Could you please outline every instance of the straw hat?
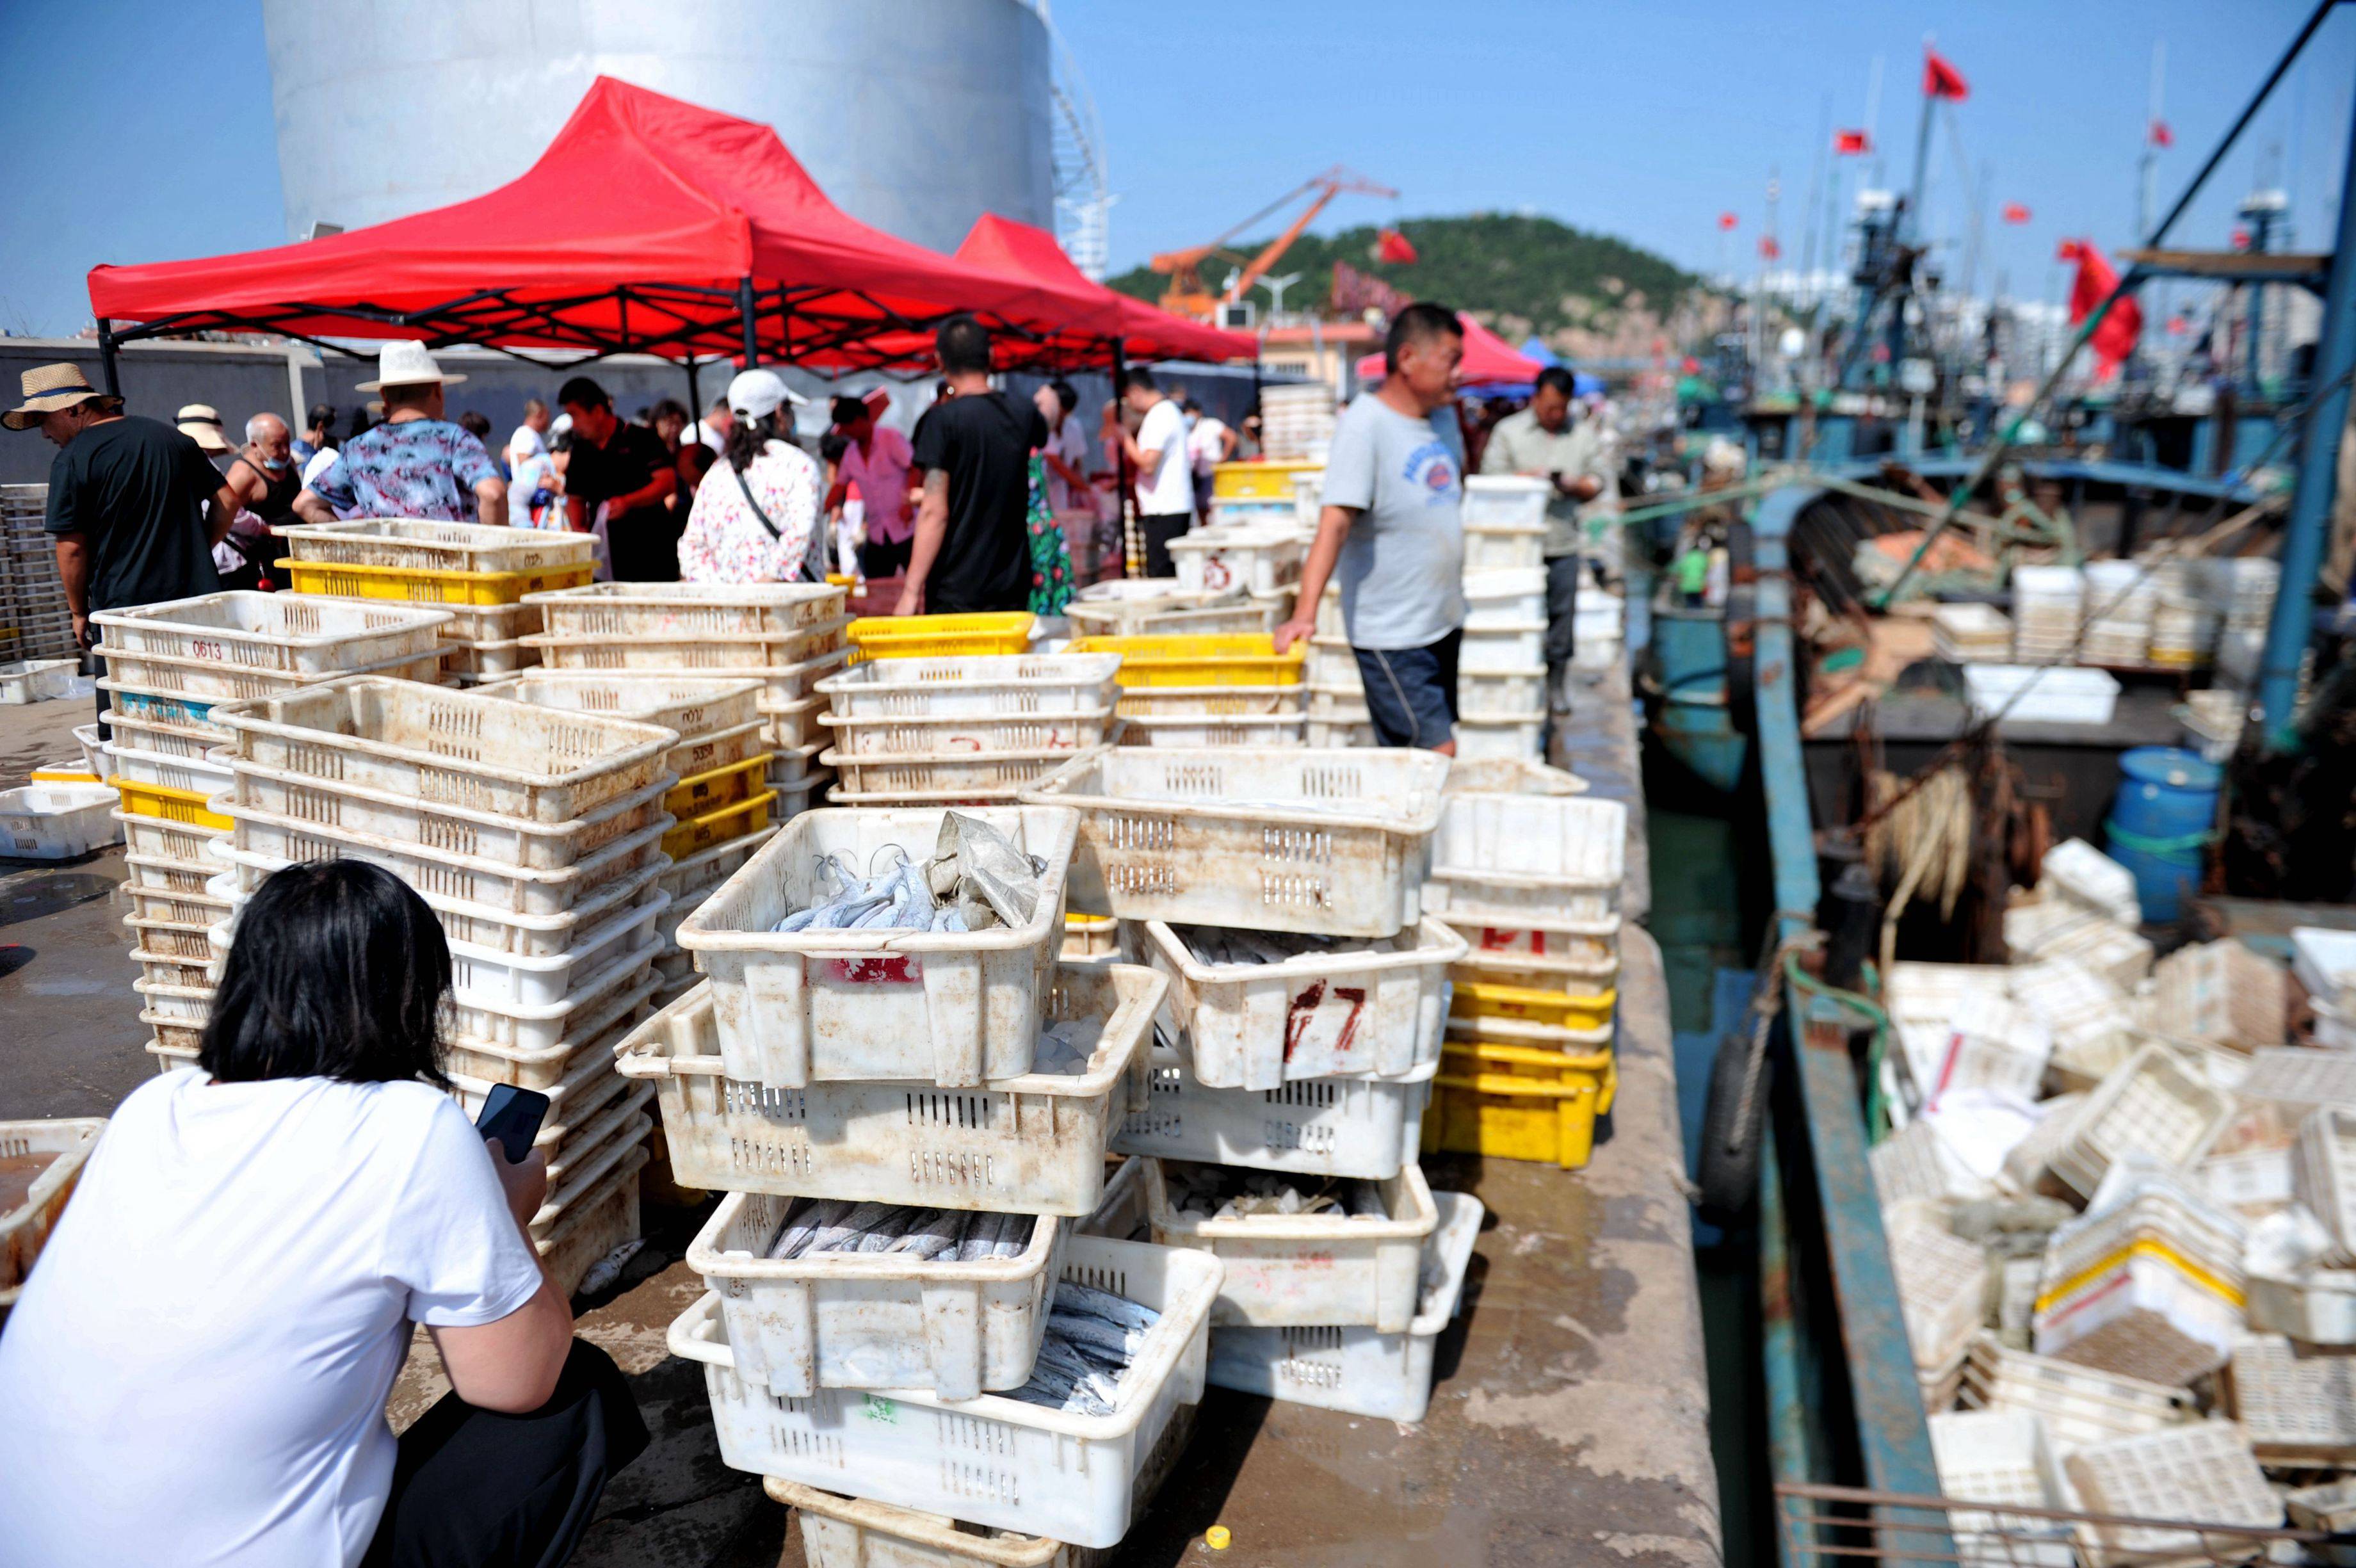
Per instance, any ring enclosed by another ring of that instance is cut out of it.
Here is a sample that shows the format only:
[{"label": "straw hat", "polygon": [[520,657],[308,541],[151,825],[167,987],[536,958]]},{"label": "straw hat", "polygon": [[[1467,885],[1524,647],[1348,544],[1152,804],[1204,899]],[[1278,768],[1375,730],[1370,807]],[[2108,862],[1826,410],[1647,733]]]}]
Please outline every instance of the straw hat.
[{"label": "straw hat", "polygon": [[379,375],[377,380],[357,383],[357,390],[370,391],[436,382],[454,384],[468,379],[463,374],[445,374],[422,343],[405,338],[389,341],[380,353]]},{"label": "straw hat", "polygon": [[189,436],[209,455],[226,454],[236,449],[226,440],[220,417],[211,405],[193,403],[180,407],[175,417],[176,424],[181,433]]},{"label": "straw hat", "polygon": [[0,415],[0,424],[12,430],[24,430],[37,426],[47,413],[70,408],[87,400],[99,399],[117,403],[121,401],[91,387],[81,368],[70,363],[55,363],[25,371],[20,377],[24,403]]}]

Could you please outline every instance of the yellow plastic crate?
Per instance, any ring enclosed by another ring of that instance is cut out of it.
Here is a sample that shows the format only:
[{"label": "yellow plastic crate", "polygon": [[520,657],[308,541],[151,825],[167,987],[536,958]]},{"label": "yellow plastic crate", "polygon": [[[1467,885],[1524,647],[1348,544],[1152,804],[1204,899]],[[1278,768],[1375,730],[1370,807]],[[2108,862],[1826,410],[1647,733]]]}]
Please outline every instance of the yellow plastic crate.
[{"label": "yellow plastic crate", "polygon": [[61,784],[96,784],[102,781],[98,775],[78,768],[61,766],[34,768],[29,775],[29,782],[33,784],[55,783]]},{"label": "yellow plastic crate", "polygon": [[1554,1164],[1564,1169],[1583,1167],[1592,1153],[1596,1120],[1610,1110],[1616,1094],[1616,1063],[1609,1049],[1578,1057],[1519,1047],[1451,1041],[1443,1046],[1441,1071],[1434,1077],[1432,1099],[1422,1122],[1421,1151],[1474,1154],[1486,1157]]},{"label": "yellow plastic crate", "polygon": [[1309,647],[1302,640],[1282,654],[1275,652],[1272,635],[1236,633],[1184,636],[1139,636],[1084,638],[1074,640],[1067,650],[1076,653],[1119,653],[1123,660],[1115,679],[1123,686],[1299,685]]},{"label": "yellow plastic crate", "polygon": [[230,818],[207,810],[209,798],[203,791],[185,789],[118,777],[104,781],[119,794],[123,811],[193,827],[228,832],[234,825]]},{"label": "yellow plastic crate", "polygon": [[766,826],[771,804],[776,798],[776,790],[767,789],[751,798],[681,821],[662,837],[661,851],[676,861],[701,851],[755,832]]},{"label": "yellow plastic crate", "polygon": [[498,606],[517,604],[527,594],[581,586],[593,580],[594,563],[510,572],[469,572],[315,562],[286,558],[276,561],[293,592],[350,598],[402,601],[425,605]]},{"label": "yellow plastic crate", "polygon": [[1025,611],[903,617],[865,617],[851,621],[845,634],[854,649],[848,662],[855,664],[870,659],[1021,654],[1027,650],[1035,617]]},{"label": "yellow plastic crate", "polygon": [[1454,979],[1451,1017],[1461,1019],[1510,1019],[1576,1030],[1594,1030],[1611,1024],[1617,991],[1608,988],[1595,993],[1580,994],[1460,978]]},{"label": "yellow plastic crate", "polygon": [[1293,477],[1297,474],[1323,472],[1326,465],[1321,462],[1261,460],[1226,461],[1213,467],[1213,497],[1218,500],[1260,500],[1290,502],[1293,499]]},{"label": "yellow plastic crate", "polygon": [[766,766],[773,753],[766,752],[681,779],[664,797],[663,810],[684,822],[745,800],[763,786]]}]

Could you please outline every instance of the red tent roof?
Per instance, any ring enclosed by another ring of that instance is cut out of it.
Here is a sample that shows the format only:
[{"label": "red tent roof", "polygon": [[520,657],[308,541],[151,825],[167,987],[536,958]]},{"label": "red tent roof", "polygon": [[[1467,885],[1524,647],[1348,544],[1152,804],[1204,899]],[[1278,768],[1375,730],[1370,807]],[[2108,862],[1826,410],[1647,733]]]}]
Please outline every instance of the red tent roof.
[{"label": "red tent roof", "polygon": [[89,277],[93,313],[102,320],[147,323],[147,333],[222,328],[330,336],[659,353],[734,353],[743,347],[739,287],[751,278],[761,358],[826,365],[873,363],[868,340],[961,309],[996,324],[1050,331],[1102,305],[1073,290],[952,260],[862,224],[837,209],[770,128],[601,76],[530,170],[487,196],[327,238],[204,260],[94,268]]},{"label": "red tent roof", "polygon": [[1252,336],[1223,330],[1181,317],[1095,283],[1079,271],[1048,231],[988,212],[978,219],[954,254],[958,260],[1061,288],[1081,290],[1118,315],[1124,351],[1131,360],[1182,359],[1209,361],[1258,358],[1258,343]]},{"label": "red tent roof", "polygon": [[[1465,384],[1484,383],[1534,384],[1544,365],[1524,355],[1467,315],[1459,312],[1457,319],[1464,330],[1464,353],[1458,375]],[[1384,355],[1376,353],[1361,358],[1355,368],[1361,380],[1380,380],[1386,373]]]}]

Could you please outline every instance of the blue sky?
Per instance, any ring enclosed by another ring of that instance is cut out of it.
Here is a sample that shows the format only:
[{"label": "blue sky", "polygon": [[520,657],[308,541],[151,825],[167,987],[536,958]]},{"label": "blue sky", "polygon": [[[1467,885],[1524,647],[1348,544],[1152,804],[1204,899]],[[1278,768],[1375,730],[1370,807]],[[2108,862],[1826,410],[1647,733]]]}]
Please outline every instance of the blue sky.
[{"label": "blue sky", "polygon": [[[1055,0],[1055,14],[1097,97],[1119,200],[1111,221],[1116,268],[1167,247],[1207,240],[1316,170],[1342,161],[1402,191],[1398,203],[1344,197],[1327,227],[1477,209],[1533,211],[1630,238],[1698,270],[1754,254],[1771,167],[1782,177],[1783,253],[1796,263],[1826,95],[1835,125],[1861,123],[1873,59],[1885,60],[1879,129],[1889,180],[1903,181],[1911,157],[1924,34],[1970,79],[1957,127],[1971,170],[1992,165],[1991,202],[2022,201],[2035,216],[2019,230],[1994,223],[1981,288],[2002,268],[2017,295],[2042,293],[2057,238],[2088,233],[2112,248],[2127,242],[2154,40],[2167,44],[2166,113],[2179,145],[2160,160],[2162,201],[2183,183],[2307,12],[2306,0],[1975,0],[1963,4],[1740,5],[1728,0],[1469,0],[1440,8],[1424,0],[1202,0],[1176,11],[1138,0]],[[0,168],[0,331],[70,332],[87,315],[80,276],[92,263],[208,254],[284,238],[259,5],[251,0],[88,0],[72,7],[0,0],[0,57],[18,66],[0,103],[0,134],[15,153]],[[2178,234],[2186,243],[2220,244],[2265,159],[2290,181],[2301,241],[2326,247],[2356,88],[2356,7],[2342,7]],[[1934,145],[1933,211],[1953,210],[1956,166],[1944,135]],[[1735,243],[1723,251],[1713,220],[1725,209],[1741,215]]]}]

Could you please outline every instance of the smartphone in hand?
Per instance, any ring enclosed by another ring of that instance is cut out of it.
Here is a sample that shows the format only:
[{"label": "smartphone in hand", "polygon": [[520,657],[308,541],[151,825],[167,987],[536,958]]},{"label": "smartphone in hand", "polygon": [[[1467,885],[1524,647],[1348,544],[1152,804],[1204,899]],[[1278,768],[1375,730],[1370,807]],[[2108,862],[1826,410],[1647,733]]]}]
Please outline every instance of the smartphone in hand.
[{"label": "smartphone in hand", "polygon": [[528,1157],[551,1104],[548,1095],[506,1084],[492,1086],[476,1124],[487,1139],[498,1139],[509,1164],[520,1164]]}]

